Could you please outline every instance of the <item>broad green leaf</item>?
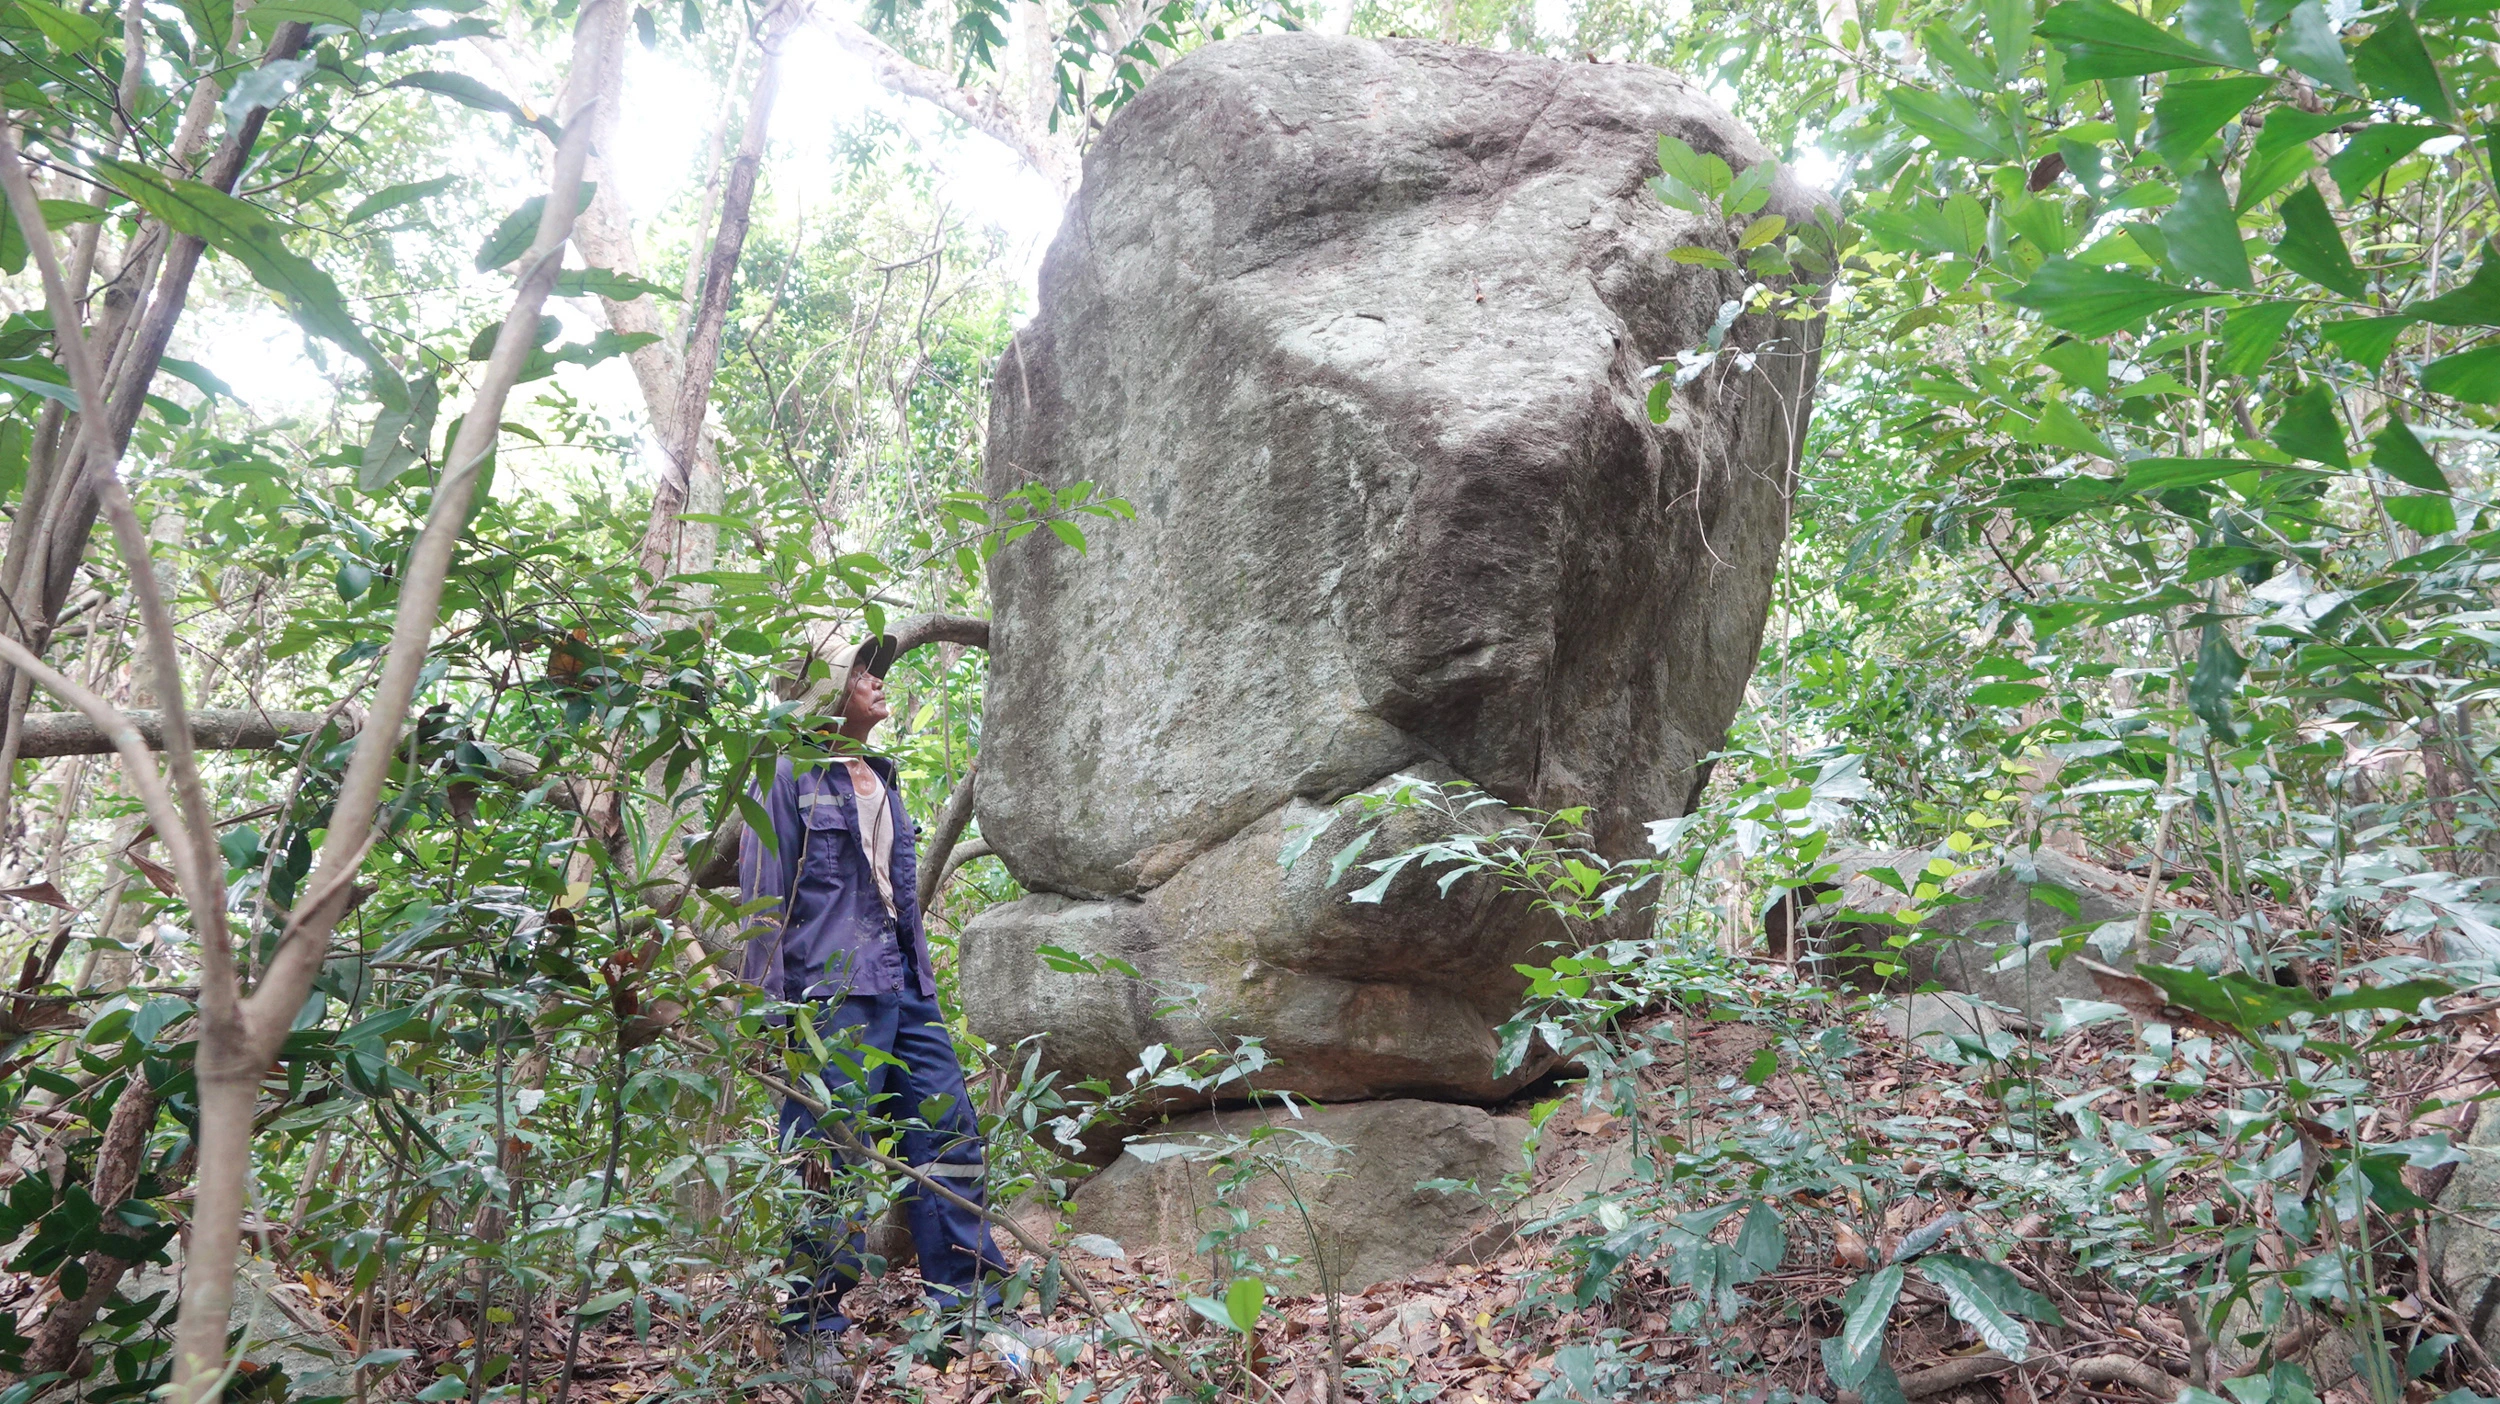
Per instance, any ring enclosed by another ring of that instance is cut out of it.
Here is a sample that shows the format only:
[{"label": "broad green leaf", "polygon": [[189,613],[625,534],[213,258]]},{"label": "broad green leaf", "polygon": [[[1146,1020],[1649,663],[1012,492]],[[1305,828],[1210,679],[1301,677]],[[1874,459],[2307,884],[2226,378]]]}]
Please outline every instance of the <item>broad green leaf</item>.
[{"label": "broad green leaf", "polygon": [[1776,1050],[1767,1046],[1757,1052],[1742,1075],[1742,1080],[1749,1086],[1760,1086],[1777,1073],[1778,1061]]},{"label": "broad green leaf", "polygon": [[447,175],[427,180],[391,185],[365,198],[343,216],[342,223],[351,226],[392,210],[427,199],[444,192],[456,183],[457,177]]},{"label": "broad green leaf", "polygon": [[2050,1298],[2023,1285],[2011,1270],[2000,1264],[1959,1254],[1937,1253],[1922,1260],[1922,1266],[1940,1263],[1948,1265],[1964,1275],[1999,1307],[2010,1314],[2048,1325],[2062,1326],[2066,1324],[2061,1311]]},{"label": "broad green leaf", "polygon": [[1787,230],[1786,217],[1774,214],[1761,216],[1752,221],[1740,235],[1736,246],[1741,250],[1751,250],[1776,239]]},{"label": "broad green leaf", "polygon": [[[2327,161],[2327,169],[2348,204],[2368,197],[2372,184],[2425,141],[2443,134],[2442,128],[2425,124],[2381,124],[2371,126],[2349,138],[2344,147]],[[2305,0],[2312,7],[2316,0]]]},{"label": "broad green leaf", "polygon": [[2252,156],[2260,161],[2288,149],[2300,147],[2341,126],[2367,118],[2362,114],[2349,111],[2309,113],[2285,105],[2268,109],[2252,146]]},{"label": "broad green leaf", "polygon": [[2373,440],[2373,466],[2398,482],[2427,492],[2446,493],[2452,489],[2436,461],[2402,419],[2391,417]]},{"label": "broad green leaf", "polygon": [[2036,31],[2060,50],[2065,59],[2064,77],[2069,83],[2092,79],[2122,78],[2186,68],[2229,66],[2226,58],[2179,37],[2110,0],[2064,0],[2042,16]]},{"label": "broad green leaf", "polygon": [[23,374],[0,372],[0,382],[57,402],[74,412],[82,412],[76,393],[66,384]]},{"label": "broad green leaf", "polygon": [[2253,71],[2261,65],[2240,0],[2187,0],[2181,11],[2182,26],[2190,40],[2241,68]]},{"label": "broad green leaf", "polygon": [[2226,546],[2193,547],[2189,552],[2186,571],[2177,579],[2184,584],[2195,584],[2253,566],[2265,566],[2279,562],[2279,557],[2274,553],[2256,547]]},{"label": "broad green leaf", "polygon": [[2380,18],[2372,35],[2355,49],[2351,57],[2353,71],[2374,97],[2405,99],[2426,116],[2444,122],[2454,120],[2454,108],[2439,71],[2411,17],[2400,6]]},{"label": "broad green leaf", "polygon": [[2331,389],[2322,381],[2313,381],[2285,408],[2269,436],[2276,445],[2294,456],[2347,469],[2351,466],[2343,427]]},{"label": "broad green leaf", "polygon": [[[0,269],[12,274],[23,272],[32,251],[16,221],[13,207],[0,200]],[[107,209],[81,201],[44,199],[38,201],[48,229],[57,231],[75,224],[100,220]]]},{"label": "broad green leaf", "polygon": [[2437,358],[2424,366],[2421,375],[2422,387],[2431,393],[2445,395],[2476,404],[2500,404],[2500,343],[2489,343],[2471,350]]},{"label": "broad green leaf", "polygon": [[246,20],[253,32],[266,38],[281,24],[293,22],[310,26],[333,25],[352,31],[360,28],[364,10],[353,0],[258,0],[247,13]]},{"label": "broad green leaf", "polygon": [[2178,488],[2205,484],[2263,469],[2270,465],[2244,459],[2206,459],[2164,457],[2133,460],[2129,464],[2120,491],[2132,495],[2154,494]]},{"label": "broad green leaf", "polygon": [[2018,143],[2000,115],[1959,92],[1901,88],[1891,94],[1893,109],[1904,125],[1928,139],[1939,152],[1949,157],[1982,161],[2008,161],[2020,157]]},{"label": "broad green leaf", "polygon": [[2500,327],[2500,247],[2486,245],[2481,262],[2466,284],[2439,296],[2407,306],[2401,310],[2406,318],[2450,326]]},{"label": "broad green leaf", "polygon": [[2455,987],[2443,981],[2432,979],[2413,979],[2386,986],[2361,986],[2353,990],[2325,998],[2320,1004],[2321,1012],[2334,1013],[2363,1009],[2385,1010],[2410,1014],[2426,999],[2438,999],[2457,992]]},{"label": "broad green leaf", "polygon": [[440,405],[440,385],[429,376],[415,381],[405,406],[387,407],[378,415],[362,451],[357,486],[366,493],[377,493],[419,461],[431,444],[431,435]]},{"label": "broad green leaf", "polygon": [[2250,1035],[2297,1013],[2323,1013],[2323,1003],[2306,989],[2278,985],[2237,972],[2216,976],[2192,969],[2140,963],[2136,972],[2159,987],[2168,1003]]},{"label": "broad green leaf", "polygon": [[1988,36],[1997,60],[1995,77],[1998,85],[2009,85],[2019,75],[2029,51],[2034,25],[2035,8],[2029,0],[1985,0],[1983,7]]},{"label": "broad green leaf", "polygon": [[2083,337],[2096,338],[2141,324],[2150,316],[2181,304],[2206,300],[2207,294],[2129,274],[2093,268],[2058,257],[2045,262],[2025,284],[2004,295],[2005,302],[2036,311],[2051,325]]},{"label": "broad green leaf", "polygon": [[1756,1277],[1776,1270],[1785,1258],[1787,1247],[1787,1235],[1780,1213],[1769,1202],[1755,1204],[1748,1212],[1741,1226],[1735,1246],[1736,1255]]},{"label": "broad green leaf", "polygon": [[197,182],[166,177],[135,163],[107,160],[96,163],[99,173],[174,231],[197,238],[244,265],[263,287],[278,295],[303,327],[358,356],[368,366],[377,394],[388,403],[404,402],[405,388],[395,369],[377,352],[348,311],[333,280],[309,260],[287,249],[270,217],[258,207]]},{"label": "broad green leaf", "polygon": [[1677,263],[1723,270],[1735,270],[1738,266],[1735,261],[1724,254],[1704,246],[1686,245],[1669,250],[1668,257]]},{"label": "broad green leaf", "polygon": [[231,41],[233,26],[233,0],[181,0],[181,7],[186,23],[192,32],[195,45],[208,51],[223,51]]},{"label": "broad green leaf", "polygon": [[2021,707],[2037,700],[2046,694],[2046,688],[2038,684],[2011,681],[1989,683],[1972,690],[1968,699],[1974,706],[1995,707]]},{"label": "broad green leaf", "polygon": [[1945,1293],[1950,1314],[1972,1327],[1983,1343],[2014,1361],[2026,1359],[2030,1337],[2024,1327],[1948,1255],[1938,1255],[1920,1262],[1921,1272]]},{"label": "broad green leaf", "polygon": [[43,0],[8,0],[53,46],[68,54],[79,54],[100,43],[104,36],[104,28],[92,19]]},{"label": "broad green leaf", "polygon": [[2083,422],[2065,402],[2052,401],[2045,405],[2025,440],[2105,458],[2115,458],[2117,454],[2110,444]]},{"label": "broad green leaf", "polygon": [[2246,661],[2232,646],[2218,623],[2207,623],[2202,632],[2196,668],[2189,682],[2188,695],[2191,711],[2205,721],[2217,739],[2234,739],[2238,734],[2230,711],[2246,669]]},{"label": "broad green leaf", "polygon": [[1861,1358],[1881,1340],[1892,1307],[1898,1296],[1906,1274],[1905,1264],[1893,1264],[1880,1269],[1860,1284],[1862,1290],[1846,1314],[1840,1338],[1842,1351],[1852,1359]]},{"label": "broad green leaf", "polygon": [[2229,196],[2215,171],[2200,170],[2182,180],[2180,198],[2159,224],[2167,242],[2168,263],[2180,272],[2234,290],[2252,289],[2253,277]]},{"label": "broad green leaf", "polygon": [[2320,0],[2302,0],[2291,9],[2277,40],[2273,54],[2281,63],[2308,75],[2330,89],[2357,96],[2359,91],[2341,44]]},{"label": "broad green leaf", "polygon": [[616,302],[629,302],[644,296],[664,298],[674,301],[683,300],[680,292],[651,282],[605,269],[565,270],[558,275],[554,295],[568,297],[595,296]]},{"label": "broad green leaf", "polygon": [[2109,386],[2107,349],[2093,342],[2061,337],[2040,353],[2040,359],[2058,373],[2067,383],[2101,394],[2107,393]]},{"label": "broad green leaf", "polygon": [[2279,347],[2290,323],[2300,310],[2300,303],[2287,300],[2256,303],[2226,313],[2221,326],[2221,351],[2214,365],[2225,374],[2252,376],[2264,367]]},{"label": "broad green leaf", "polygon": [[463,74],[422,70],[394,80],[387,86],[415,88],[448,97],[474,109],[506,115],[517,123],[537,129],[552,139],[560,137],[561,129],[552,119],[503,95],[479,81]]},{"label": "broad green leaf", "polygon": [[1263,1280],[1249,1275],[1234,1279],[1227,1289],[1224,1299],[1228,1321],[1234,1330],[1246,1336],[1254,1333],[1264,1305],[1266,1289]]},{"label": "broad green leaf", "polygon": [[2332,215],[2314,184],[2304,184],[2280,206],[2285,233],[2274,249],[2275,258],[2292,271],[2330,290],[2356,301],[2367,294],[2367,280],[2354,263]]},{"label": "broad green leaf", "polygon": [[2396,342],[2407,328],[2416,325],[2410,317],[2393,316],[2350,319],[2324,323],[2319,329],[2321,335],[2347,357],[2375,372],[2384,364]]},{"label": "broad green leaf", "polygon": [[208,397],[234,399],[235,394],[230,385],[198,362],[167,356],[159,359],[159,371],[188,382]]},{"label": "broad green leaf", "polygon": [[[546,195],[530,196],[516,209],[503,218],[481,246],[475,260],[476,267],[482,272],[503,268],[526,253],[535,242],[544,216]],[[584,181],[581,186],[578,208],[587,208],[596,192],[596,182]]]},{"label": "broad green leaf", "polygon": [[[2275,80],[2269,77],[2251,76],[2201,80],[2174,80],[2165,84],[2154,105],[2154,123],[2146,141],[2174,170],[2187,171],[2220,128],[2272,89]],[[2236,13],[2236,0],[2218,0]]]},{"label": "broad green leaf", "polygon": [[2422,495],[2405,495],[2383,498],[2383,504],[2392,519],[2424,536],[2436,536],[2456,530],[2457,520],[2452,500],[2444,496]]}]

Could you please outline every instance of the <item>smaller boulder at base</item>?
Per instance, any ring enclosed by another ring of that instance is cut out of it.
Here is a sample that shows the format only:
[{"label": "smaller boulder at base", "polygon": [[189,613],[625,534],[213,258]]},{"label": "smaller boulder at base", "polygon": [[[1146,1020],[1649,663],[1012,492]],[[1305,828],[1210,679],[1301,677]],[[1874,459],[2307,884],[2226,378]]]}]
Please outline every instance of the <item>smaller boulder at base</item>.
[{"label": "smaller boulder at base", "polygon": [[[1404,1099],[1329,1106],[1206,1112],[1177,1119],[1133,1140],[1117,1161],[1079,1186],[1068,1215],[1075,1231],[1110,1238],[1132,1255],[1158,1255],[1182,1281],[1204,1284],[1216,1279],[1216,1262],[1196,1249],[1203,1235],[1232,1227],[1231,1208],[1247,1211],[1251,1227],[1228,1243],[1277,1294],[1317,1292],[1328,1284],[1347,1294],[1405,1276],[1477,1241],[1501,1219],[1494,1201],[1504,1177],[1523,1168],[1529,1121],[1469,1106]],[[1457,1182],[1462,1188],[1418,1188],[1429,1181]]]}]

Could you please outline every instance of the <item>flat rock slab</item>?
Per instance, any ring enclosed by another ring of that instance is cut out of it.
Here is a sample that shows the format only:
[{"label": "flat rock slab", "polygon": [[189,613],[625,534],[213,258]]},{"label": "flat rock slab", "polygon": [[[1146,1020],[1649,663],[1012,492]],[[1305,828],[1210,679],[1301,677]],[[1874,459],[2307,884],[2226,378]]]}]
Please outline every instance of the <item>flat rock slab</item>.
[{"label": "flat rock slab", "polygon": [[1470,1107],[1411,1099],[1304,1108],[1299,1119],[1281,1110],[1207,1112],[1185,1117],[1134,1140],[1117,1161],[1080,1185],[1068,1209],[1073,1230],[1111,1238],[1132,1254],[1158,1255],[1186,1281],[1213,1281],[1216,1265],[1195,1249],[1203,1234],[1231,1227],[1230,1206],[1248,1211],[1252,1227],[1234,1242],[1275,1292],[1320,1291],[1325,1275],[1344,1293],[1408,1275],[1475,1241],[1499,1218],[1482,1195],[1469,1191],[1418,1188],[1426,1180],[1461,1181],[1490,1190],[1522,1166],[1529,1122]]}]

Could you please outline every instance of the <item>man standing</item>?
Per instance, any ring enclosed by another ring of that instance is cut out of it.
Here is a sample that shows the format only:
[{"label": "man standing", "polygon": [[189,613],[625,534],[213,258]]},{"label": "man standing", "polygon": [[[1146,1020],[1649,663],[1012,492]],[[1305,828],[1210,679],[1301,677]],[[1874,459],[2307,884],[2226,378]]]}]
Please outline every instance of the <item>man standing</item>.
[{"label": "man standing", "polygon": [[[822,763],[781,760],[763,804],[775,831],[777,850],[746,834],[740,856],[742,900],[779,899],[758,915],[745,952],[744,978],[775,999],[808,1004],[818,1036],[858,1067],[875,1062],[860,1078],[835,1065],[821,1073],[839,1115],[866,1113],[913,1126],[901,1136],[901,1157],[974,1205],[986,1204],[983,1147],[956,1049],[939,1005],[916,897],[916,829],[906,812],[892,759],[867,753],[871,732],[890,715],[882,679],[895,654],[892,638],[838,650],[830,664],[843,677],[836,758]],[[791,1259],[809,1265],[784,1317],[802,1364],[830,1383],[850,1379],[839,1340],[851,1325],[840,1304],[863,1271],[864,1224],[827,1218],[793,1234]],[[927,1294],[938,1308],[960,1305],[978,1291],[985,1318],[999,1307],[998,1292],[985,1279],[1007,1271],[985,1220],[970,1207],[914,1188],[905,1202]],[[1037,1334],[990,1320],[988,1343],[1021,1373]],[[784,1145],[827,1139],[807,1107],[785,1100],[780,1117]],[[860,1057],[868,1048],[894,1060]]]}]

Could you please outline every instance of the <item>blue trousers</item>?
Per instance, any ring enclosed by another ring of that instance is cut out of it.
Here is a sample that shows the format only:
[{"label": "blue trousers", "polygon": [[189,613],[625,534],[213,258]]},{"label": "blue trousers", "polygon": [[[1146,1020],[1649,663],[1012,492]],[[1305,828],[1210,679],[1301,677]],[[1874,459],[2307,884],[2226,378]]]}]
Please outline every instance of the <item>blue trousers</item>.
[{"label": "blue trousers", "polygon": [[[865,1087],[838,1064],[821,1073],[838,1113],[866,1110],[891,1122],[917,1123],[901,1135],[900,1156],[973,1204],[986,1205],[983,1146],[954,1044],[936,1000],[908,989],[817,1004],[814,1026],[835,1053],[859,1060],[845,1048],[882,1050],[899,1061],[865,1069]],[[978,1289],[993,1310],[1000,1299],[984,1277],[1009,1272],[984,1218],[961,1205],[924,1192],[914,1183],[902,1193],[927,1293],[939,1307],[953,1305]],[[845,1332],[852,1323],[841,1311],[842,1298],[864,1273],[865,1225],[855,1218],[828,1215],[791,1234],[789,1259],[807,1280],[790,1301],[784,1324],[797,1331]],[[779,1120],[784,1147],[827,1138],[806,1106],[785,1099]]]}]

